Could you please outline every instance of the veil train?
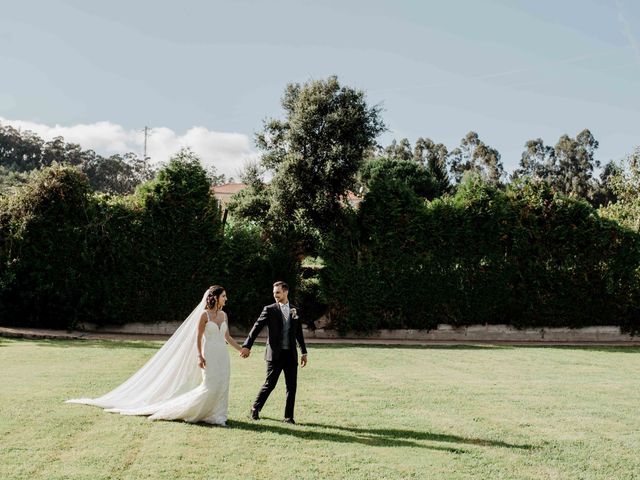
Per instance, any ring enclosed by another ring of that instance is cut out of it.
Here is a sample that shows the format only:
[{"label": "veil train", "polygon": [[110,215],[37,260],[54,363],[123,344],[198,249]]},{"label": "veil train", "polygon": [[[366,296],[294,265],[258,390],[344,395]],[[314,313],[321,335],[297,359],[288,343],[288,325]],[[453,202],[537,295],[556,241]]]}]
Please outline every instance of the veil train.
[{"label": "veil train", "polygon": [[66,403],[74,403],[92,405],[107,409],[133,409],[140,408],[173,398],[198,386],[202,380],[202,373],[197,363],[197,328],[200,316],[205,307],[208,290],[204,294],[202,300],[174,333],[154,356],[141,368],[123,383],[113,390],[98,398],[83,398],[67,400]]}]

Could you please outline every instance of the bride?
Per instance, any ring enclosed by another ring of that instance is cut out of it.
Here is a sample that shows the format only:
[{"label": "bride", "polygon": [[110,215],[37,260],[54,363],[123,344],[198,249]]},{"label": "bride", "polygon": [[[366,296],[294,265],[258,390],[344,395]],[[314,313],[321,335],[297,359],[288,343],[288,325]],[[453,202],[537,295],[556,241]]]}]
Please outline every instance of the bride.
[{"label": "bride", "polygon": [[230,367],[225,341],[240,352],[241,346],[230,336],[226,312],[221,311],[227,300],[225,288],[213,285],[205,293],[200,303],[158,352],[138,371],[120,386],[101,397],[94,399],[84,398],[70,400],[66,403],[78,403],[99,406],[109,411],[129,415],[150,415],[149,420],[183,420],[187,422],[203,422],[225,426],[227,419]]}]

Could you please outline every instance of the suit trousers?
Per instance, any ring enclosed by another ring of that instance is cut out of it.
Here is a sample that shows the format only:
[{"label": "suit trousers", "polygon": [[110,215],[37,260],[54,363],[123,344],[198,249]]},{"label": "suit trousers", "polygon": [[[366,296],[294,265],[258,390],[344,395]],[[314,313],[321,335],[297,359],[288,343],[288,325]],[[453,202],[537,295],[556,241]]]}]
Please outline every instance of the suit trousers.
[{"label": "suit trousers", "polygon": [[270,394],[276,386],[281,373],[284,372],[286,389],[286,400],[284,417],[294,419],[294,414],[295,400],[297,385],[297,372],[298,368],[296,354],[295,350],[282,350],[278,356],[271,361],[267,361],[266,375],[266,379],[256,398],[253,408],[258,411],[262,409]]}]

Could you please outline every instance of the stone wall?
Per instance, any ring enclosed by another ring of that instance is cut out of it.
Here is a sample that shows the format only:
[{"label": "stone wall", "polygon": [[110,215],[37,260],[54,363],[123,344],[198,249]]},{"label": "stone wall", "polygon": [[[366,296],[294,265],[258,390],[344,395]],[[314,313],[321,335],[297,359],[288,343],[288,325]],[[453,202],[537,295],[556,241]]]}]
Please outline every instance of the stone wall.
[{"label": "stone wall", "polygon": [[[393,341],[430,342],[434,341],[451,342],[536,342],[562,343],[599,342],[631,342],[640,344],[640,337],[621,333],[619,327],[609,326],[599,326],[574,329],[564,328],[516,329],[508,325],[475,325],[463,327],[454,327],[441,323],[436,330],[379,330],[369,334],[349,333],[341,337],[337,331],[323,328],[312,330],[305,329],[305,338],[322,340],[345,339],[376,341]],[[89,323],[80,324],[79,328],[87,332],[160,335],[171,335],[181,322],[159,322],[150,324],[134,323],[124,325],[104,326],[99,327]],[[244,337],[247,332],[231,327],[231,332],[234,337]],[[267,332],[263,331],[259,337],[264,338]]]}]

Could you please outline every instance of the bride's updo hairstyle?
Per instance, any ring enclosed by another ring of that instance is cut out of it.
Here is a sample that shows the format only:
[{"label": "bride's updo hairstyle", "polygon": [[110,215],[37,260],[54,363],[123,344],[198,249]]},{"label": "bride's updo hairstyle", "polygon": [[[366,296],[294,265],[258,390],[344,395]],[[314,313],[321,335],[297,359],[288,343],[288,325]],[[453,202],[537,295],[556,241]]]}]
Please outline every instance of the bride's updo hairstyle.
[{"label": "bride's updo hairstyle", "polygon": [[207,309],[213,309],[217,306],[220,295],[225,291],[224,287],[218,285],[214,285],[209,288],[208,293],[205,304]]}]

